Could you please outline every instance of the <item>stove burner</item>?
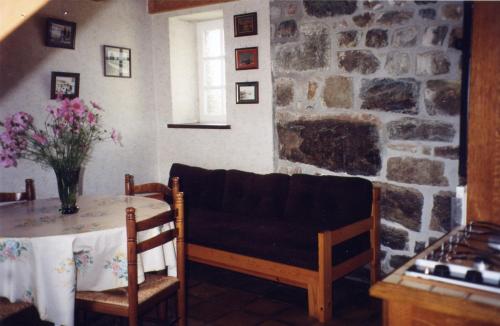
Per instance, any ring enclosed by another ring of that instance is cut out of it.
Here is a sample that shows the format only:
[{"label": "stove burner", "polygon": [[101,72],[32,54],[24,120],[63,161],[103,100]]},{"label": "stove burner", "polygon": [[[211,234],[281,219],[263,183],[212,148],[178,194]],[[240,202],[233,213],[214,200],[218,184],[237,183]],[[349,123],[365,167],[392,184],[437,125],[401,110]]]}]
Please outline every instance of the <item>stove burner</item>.
[{"label": "stove burner", "polygon": [[[414,265],[405,272],[405,275],[463,286],[496,293],[500,294],[500,225],[483,222],[474,222],[469,224],[461,229],[453,231],[448,237],[443,239],[436,245],[434,250],[424,254],[423,259],[417,259]],[[498,245],[498,247],[492,246],[492,244]]]},{"label": "stove burner", "polygon": [[468,282],[470,282],[478,284],[482,284],[483,282],[483,280],[481,272],[474,270],[470,270],[466,272],[465,279]]}]

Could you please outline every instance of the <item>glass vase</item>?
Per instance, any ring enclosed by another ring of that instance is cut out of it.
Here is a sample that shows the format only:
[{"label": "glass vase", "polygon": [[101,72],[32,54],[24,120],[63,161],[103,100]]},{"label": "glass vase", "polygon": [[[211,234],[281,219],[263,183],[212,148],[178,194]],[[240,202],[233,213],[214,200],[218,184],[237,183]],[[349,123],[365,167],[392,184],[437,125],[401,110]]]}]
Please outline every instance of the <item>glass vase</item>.
[{"label": "glass vase", "polygon": [[54,173],[55,171],[57,181],[59,197],[61,202],[61,206],[60,211],[63,214],[72,214],[77,213],[79,209],[77,205],[77,196],[79,180],[80,172],[80,167],[76,168],[54,168]]}]

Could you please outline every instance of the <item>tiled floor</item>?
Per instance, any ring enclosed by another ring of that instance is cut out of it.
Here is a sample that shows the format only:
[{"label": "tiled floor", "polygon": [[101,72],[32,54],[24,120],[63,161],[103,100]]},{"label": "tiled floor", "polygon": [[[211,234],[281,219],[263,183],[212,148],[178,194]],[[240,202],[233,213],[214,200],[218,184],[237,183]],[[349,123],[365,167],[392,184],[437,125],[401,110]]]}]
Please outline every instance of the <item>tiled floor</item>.
[{"label": "tiled floor", "polygon": [[[292,325],[321,325],[314,319],[307,316],[307,290],[287,286],[268,281],[198,264],[191,264],[189,271],[188,298],[188,325],[192,326],[205,325],[261,325],[265,326]],[[368,296],[368,284],[347,279],[343,279],[334,283],[334,320],[326,325],[380,325],[380,305],[378,301]],[[357,273],[356,277],[367,279],[367,275]]]},{"label": "tiled floor", "polygon": [[[296,325],[321,325],[314,319],[307,316],[307,294],[305,290],[282,285],[272,282],[198,264],[190,263],[188,267],[188,326],[210,325],[215,326],[243,326],[250,325],[273,326]],[[381,310],[379,302],[368,296],[368,285],[362,282],[343,279],[334,283],[334,320],[325,325],[380,325]],[[11,321],[8,325],[48,325],[33,318],[33,314],[29,319]],[[115,322],[112,318],[101,316],[97,316],[88,324],[108,326]],[[367,279],[367,274],[357,274],[358,278]],[[147,322],[143,325],[153,325]]]}]

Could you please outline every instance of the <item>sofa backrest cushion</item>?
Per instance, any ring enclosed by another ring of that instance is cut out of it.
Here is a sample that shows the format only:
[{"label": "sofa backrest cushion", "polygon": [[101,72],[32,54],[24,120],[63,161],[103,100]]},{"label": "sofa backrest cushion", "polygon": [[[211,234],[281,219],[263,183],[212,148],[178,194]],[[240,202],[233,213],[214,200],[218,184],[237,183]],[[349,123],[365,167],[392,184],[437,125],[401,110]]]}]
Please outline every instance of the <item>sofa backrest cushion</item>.
[{"label": "sofa backrest cushion", "polygon": [[311,223],[326,229],[335,229],[352,223],[370,216],[371,212],[372,185],[370,181],[365,179],[354,177],[322,176],[317,176],[301,174],[297,174],[290,177],[289,191],[285,211],[285,218],[296,220],[300,220],[304,223]]},{"label": "sofa backrest cushion", "polygon": [[209,170],[177,163],[174,163],[171,168],[170,173],[170,178],[177,176],[180,180],[180,190],[184,192],[185,198],[184,198],[186,209],[191,207],[220,210],[221,209],[224,190],[224,181],[226,171],[221,169],[215,170]]},{"label": "sofa backrest cushion", "polygon": [[223,211],[239,215],[258,218],[279,218],[283,216],[288,189],[289,175],[275,173],[264,175],[236,170],[228,170],[226,173],[225,186],[225,190],[223,202]]}]

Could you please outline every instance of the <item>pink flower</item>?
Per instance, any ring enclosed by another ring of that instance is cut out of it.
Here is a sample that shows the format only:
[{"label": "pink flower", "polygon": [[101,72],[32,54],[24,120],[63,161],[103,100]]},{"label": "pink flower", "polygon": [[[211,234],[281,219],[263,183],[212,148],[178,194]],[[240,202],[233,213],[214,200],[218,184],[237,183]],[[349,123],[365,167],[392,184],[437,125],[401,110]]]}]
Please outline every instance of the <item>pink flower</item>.
[{"label": "pink flower", "polygon": [[96,102],[92,101],[90,101],[91,104],[93,108],[94,108],[100,111],[103,111],[102,107],[99,106]]},{"label": "pink flower", "polygon": [[12,137],[11,133],[10,133],[6,131],[0,134],[0,143],[7,147],[11,147],[11,146],[15,145],[15,141]]},{"label": "pink flower", "polygon": [[111,134],[111,138],[116,144],[120,144],[121,146],[121,141],[122,137],[120,133],[119,135],[119,131],[118,133],[113,127]]},{"label": "pink flower", "polygon": [[94,114],[90,111],[89,110],[87,117],[88,122],[90,125],[94,125],[96,122],[96,118]]},{"label": "pink flower", "polygon": [[32,122],[34,118],[30,115],[24,112],[18,112],[5,119],[5,127],[8,133],[18,133],[26,131],[29,126]]},{"label": "pink flower", "polygon": [[0,166],[7,168],[10,167],[15,167],[17,166],[17,162],[15,157],[12,155],[10,150],[2,150],[4,151],[0,151]]},{"label": "pink flower", "polygon": [[72,112],[77,116],[79,117],[83,117],[86,111],[86,109],[83,103],[80,98],[74,98],[74,99],[70,101],[70,107],[72,108]]},{"label": "pink flower", "polygon": [[41,145],[46,145],[48,141],[47,141],[46,137],[42,134],[34,134],[32,137],[34,141]]}]

